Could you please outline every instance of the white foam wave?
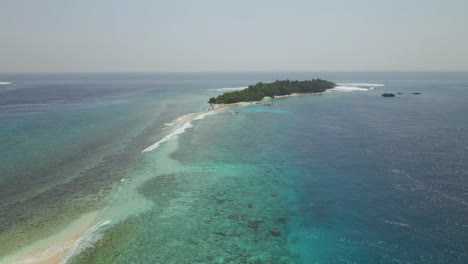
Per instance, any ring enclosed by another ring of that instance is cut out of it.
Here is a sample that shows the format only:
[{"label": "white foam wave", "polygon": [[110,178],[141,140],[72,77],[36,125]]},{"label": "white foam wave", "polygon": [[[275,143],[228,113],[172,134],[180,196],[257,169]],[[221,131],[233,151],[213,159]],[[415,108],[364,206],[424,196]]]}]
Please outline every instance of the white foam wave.
[{"label": "white foam wave", "polygon": [[337,85],[342,86],[346,86],[361,87],[365,88],[366,87],[381,87],[385,86],[384,84],[380,84],[364,83],[337,83]]},{"label": "white foam wave", "polygon": [[382,220],[383,223],[397,226],[406,228],[410,228],[412,227],[408,224],[401,222],[399,222],[391,220],[383,219],[385,220]]},{"label": "white foam wave", "polygon": [[345,92],[364,91],[369,91],[374,89],[377,87],[381,87],[385,85],[383,84],[361,83],[337,83],[337,86],[329,90],[330,91],[341,92]]},{"label": "white foam wave", "polygon": [[173,122],[169,123],[164,123],[164,126],[169,127],[167,126],[171,126],[175,124],[176,123]]},{"label": "white foam wave", "polygon": [[210,89],[212,91],[223,92],[236,91],[245,89],[248,87],[230,87],[226,88],[222,88]]},{"label": "white foam wave", "polygon": [[339,85],[331,89],[329,89],[329,91],[346,92],[363,91],[368,91],[374,89],[368,88],[364,88],[360,87],[350,86]]},{"label": "white foam wave", "polygon": [[[158,148],[161,144],[170,140],[176,136],[183,133],[189,128],[193,127],[191,121],[197,120],[201,120],[210,115],[216,114],[216,112],[214,111],[209,111],[198,115],[195,117],[186,122],[169,134],[167,135],[162,139],[150,146],[143,150],[142,153],[152,151]],[[189,115],[185,115],[176,119],[177,123],[181,121]]]},{"label": "white foam wave", "polygon": [[208,111],[208,112],[201,114],[194,118],[193,120],[201,120],[205,118],[207,116],[212,115],[217,113],[214,111]]},{"label": "white foam wave", "polygon": [[61,260],[60,264],[65,264],[74,256],[80,252],[88,247],[89,247],[97,241],[98,241],[100,237],[95,234],[99,229],[110,224],[112,220],[106,220],[98,223],[92,227],[88,229],[84,235],[76,241],[72,248],[70,250],[65,257]]},{"label": "white foam wave", "polygon": [[193,126],[190,121],[188,122],[187,122],[180,127],[175,130],[171,133],[165,136],[164,138],[150,146],[142,151],[142,153],[152,151],[156,149],[163,143],[168,141],[177,135],[184,133],[186,129],[193,127]]},{"label": "white foam wave", "polygon": [[6,85],[11,84],[11,82],[0,82],[0,85]]}]

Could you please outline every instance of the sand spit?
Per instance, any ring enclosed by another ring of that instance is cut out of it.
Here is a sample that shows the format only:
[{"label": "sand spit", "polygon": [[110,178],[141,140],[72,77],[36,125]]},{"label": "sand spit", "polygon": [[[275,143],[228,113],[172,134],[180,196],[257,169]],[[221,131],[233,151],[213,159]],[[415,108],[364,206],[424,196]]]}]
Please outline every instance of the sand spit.
[{"label": "sand spit", "polygon": [[[17,251],[1,260],[0,264],[6,263],[19,264],[55,264],[66,263],[67,260],[74,255],[74,251],[81,246],[80,243],[84,238],[97,229],[96,225],[102,226],[98,222],[99,210],[84,215],[70,224],[69,226],[57,233],[44,239],[37,241],[30,245]],[[229,104],[212,104],[207,111],[188,114],[180,117],[174,121],[173,130],[161,140],[141,152],[151,151],[159,147],[159,145],[169,140],[173,137],[184,132],[187,128],[192,127],[191,121],[203,119],[206,115],[216,114],[217,112],[230,107],[241,106],[246,106],[258,104],[260,102],[240,102]],[[276,96],[274,98],[280,98],[305,95],[306,94],[290,94],[292,95]],[[273,99],[268,96],[262,99],[264,100]]]},{"label": "sand spit", "polygon": [[238,102],[240,103],[226,104],[214,104],[210,106],[207,111],[188,114],[180,117],[170,124],[172,124],[172,131],[160,140],[152,145],[143,150],[142,153],[148,152],[152,151],[156,149],[165,142],[170,140],[180,134],[184,133],[186,129],[193,127],[191,122],[195,120],[200,120],[209,115],[215,114],[219,111],[226,108],[236,106],[255,104],[252,102]]},{"label": "sand spit", "polygon": [[261,101],[241,102],[234,103],[228,104],[212,104],[212,110],[220,110],[231,107],[237,106],[241,106],[254,105],[266,100],[277,99],[282,98],[293,97],[309,95],[320,95],[326,92],[321,92],[319,93],[295,93],[287,95],[283,95],[275,96],[274,98],[270,97],[264,97]]},{"label": "sand spit", "polygon": [[99,211],[94,211],[84,215],[72,223],[67,227],[58,233],[39,241],[35,242],[31,245],[24,248],[10,256],[3,259],[0,263],[23,264],[58,264],[62,262],[70,252],[88,232],[92,228],[96,221]]}]

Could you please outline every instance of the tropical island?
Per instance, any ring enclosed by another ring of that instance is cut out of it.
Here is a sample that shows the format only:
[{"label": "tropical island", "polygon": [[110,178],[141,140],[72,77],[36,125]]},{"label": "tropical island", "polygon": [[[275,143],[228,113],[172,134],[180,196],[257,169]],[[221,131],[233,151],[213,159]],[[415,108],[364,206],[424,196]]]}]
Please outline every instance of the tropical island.
[{"label": "tropical island", "polygon": [[209,99],[208,103],[213,104],[229,104],[243,102],[259,101],[266,97],[274,98],[276,96],[282,96],[294,94],[319,93],[323,92],[336,86],[336,84],[332,82],[320,79],[313,79],[304,81],[278,80],[271,83],[266,83],[258,82],[257,84],[248,86],[248,88],[242,90],[224,93],[224,94]]}]

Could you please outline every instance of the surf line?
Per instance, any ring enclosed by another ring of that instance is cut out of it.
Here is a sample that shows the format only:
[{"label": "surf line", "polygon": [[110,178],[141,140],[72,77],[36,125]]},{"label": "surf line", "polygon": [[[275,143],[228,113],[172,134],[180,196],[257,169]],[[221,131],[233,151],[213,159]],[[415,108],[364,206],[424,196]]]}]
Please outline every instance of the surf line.
[{"label": "surf line", "polygon": [[90,245],[93,244],[93,235],[101,228],[110,224],[112,220],[104,220],[99,222],[90,228],[77,240],[75,242],[72,248],[68,251],[67,255],[61,260],[60,264],[66,264],[71,258],[75,256],[88,246],[92,246]]},{"label": "surf line", "polygon": [[176,136],[185,132],[188,128],[192,128],[193,126],[192,122],[191,121],[204,119],[207,116],[211,115],[216,114],[217,111],[213,109],[209,109],[211,110],[204,112],[193,113],[182,116],[178,118],[172,122],[170,123],[175,123],[175,128],[173,131],[157,142],[143,150],[142,153],[148,152],[152,151],[156,149],[162,144],[170,140]]}]

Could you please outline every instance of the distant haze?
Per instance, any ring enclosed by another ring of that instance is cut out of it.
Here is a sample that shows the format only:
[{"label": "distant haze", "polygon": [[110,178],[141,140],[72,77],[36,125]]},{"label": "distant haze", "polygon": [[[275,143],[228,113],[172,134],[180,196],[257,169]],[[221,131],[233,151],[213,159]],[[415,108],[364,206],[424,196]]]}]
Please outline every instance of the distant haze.
[{"label": "distant haze", "polygon": [[344,70],[363,71],[435,70],[468,70],[468,0],[387,1],[361,0],[304,1],[246,0],[227,1],[213,0],[160,1],[156,0],[39,0],[0,0],[0,72],[76,72],[165,71],[314,71]]}]

